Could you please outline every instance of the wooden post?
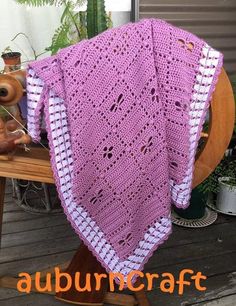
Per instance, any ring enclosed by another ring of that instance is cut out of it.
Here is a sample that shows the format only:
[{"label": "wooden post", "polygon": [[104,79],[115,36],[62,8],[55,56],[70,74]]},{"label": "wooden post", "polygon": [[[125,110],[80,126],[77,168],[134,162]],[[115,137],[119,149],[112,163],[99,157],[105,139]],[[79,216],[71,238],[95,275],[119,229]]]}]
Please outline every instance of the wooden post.
[{"label": "wooden post", "polygon": [[2,228],[3,216],[4,200],[5,192],[6,178],[4,177],[0,177],[0,249],[1,247],[1,238]]},{"label": "wooden post", "polygon": [[[84,292],[78,292],[73,283],[69,290],[65,292],[56,293],[56,298],[63,301],[74,304],[81,305],[104,305],[104,303],[107,303],[116,305],[133,306],[138,304],[140,306],[150,306],[149,302],[144,289],[140,290],[139,292],[135,292],[136,299],[132,296],[125,294],[118,294],[113,292],[109,292],[108,283],[108,278],[102,279],[100,290],[96,291],[96,282],[94,278],[94,273],[103,274],[107,274],[106,270],[105,270],[93,255],[83,243],[81,243],[80,247],[79,247],[68,267],[65,271],[67,273],[74,279],[76,272],[80,272],[83,285],[85,282],[87,272],[92,276],[91,279],[91,292],[86,291]],[[65,288],[65,279],[61,279],[61,286]],[[141,283],[140,279],[138,279],[134,286],[139,286]]]},{"label": "wooden post", "polygon": [[[91,292],[87,291],[82,292],[78,292],[75,287],[74,282],[69,290],[65,292],[61,292],[56,294],[56,298],[67,302],[82,305],[103,305],[108,288],[108,279],[103,279],[100,290],[96,291],[95,289],[96,285],[94,278],[94,273],[102,274],[106,274],[105,270],[93,255],[82,242],[78,250],[75,254],[67,269],[64,271],[67,273],[74,279],[76,272],[79,272],[82,280],[83,286],[85,285],[86,281],[86,275],[90,273],[91,279]],[[65,288],[65,278],[61,280],[61,286]]]},{"label": "wooden post", "polygon": [[[145,291],[143,288],[142,290],[138,291],[137,290],[134,294],[137,301],[137,304],[140,306],[150,306],[150,304]],[[135,284],[135,285],[139,285],[141,284],[141,280],[139,279],[138,278]]]}]

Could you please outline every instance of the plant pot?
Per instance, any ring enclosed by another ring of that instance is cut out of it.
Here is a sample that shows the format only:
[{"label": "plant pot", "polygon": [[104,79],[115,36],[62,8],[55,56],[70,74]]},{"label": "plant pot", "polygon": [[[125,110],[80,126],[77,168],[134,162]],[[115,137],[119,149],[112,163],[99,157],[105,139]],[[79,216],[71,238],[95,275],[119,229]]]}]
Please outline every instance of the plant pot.
[{"label": "plant pot", "polygon": [[181,209],[174,207],[174,211],[181,217],[185,219],[198,219],[202,218],[205,214],[205,211],[207,199],[208,195],[202,192],[197,188],[196,188],[192,190],[191,196],[190,203],[189,207],[185,209]]},{"label": "plant pot", "polygon": [[5,66],[4,68],[4,72],[7,72],[16,70],[20,69],[21,65],[21,53],[19,52],[10,52],[2,54],[2,58],[4,62]]},{"label": "plant pot", "polygon": [[6,66],[7,65],[17,65],[21,64],[21,53],[19,52],[10,52],[2,54],[2,58]]},{"label": "plant pot", "polygon": [[221,177],[223,178],[219,178],[219,191],[216,202],[216,206],[219,211],[229,214],[236,214],[236,185],[230,184],[230,181],[233,179],[229,177]]}]

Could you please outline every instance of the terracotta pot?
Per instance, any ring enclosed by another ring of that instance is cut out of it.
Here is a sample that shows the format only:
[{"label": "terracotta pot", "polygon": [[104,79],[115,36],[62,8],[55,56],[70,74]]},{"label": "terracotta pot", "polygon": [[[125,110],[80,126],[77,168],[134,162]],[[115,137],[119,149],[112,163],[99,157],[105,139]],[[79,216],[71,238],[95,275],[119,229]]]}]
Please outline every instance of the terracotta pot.
[{"label": "terracotta pot", "polygon": [[19,52],[7,52],[9,53],[5,53],[1,56],[3,60],[5,65],[4,70],[4,72],[7,72],[16,70],[20,69],[21,65],[21,53]]},{"label": "terracotta pot", "polygon": [[21,53],[19,52],[10,52],[2,54],[3,62],[4,60],[5,65],[17,65],[21,63]]}]

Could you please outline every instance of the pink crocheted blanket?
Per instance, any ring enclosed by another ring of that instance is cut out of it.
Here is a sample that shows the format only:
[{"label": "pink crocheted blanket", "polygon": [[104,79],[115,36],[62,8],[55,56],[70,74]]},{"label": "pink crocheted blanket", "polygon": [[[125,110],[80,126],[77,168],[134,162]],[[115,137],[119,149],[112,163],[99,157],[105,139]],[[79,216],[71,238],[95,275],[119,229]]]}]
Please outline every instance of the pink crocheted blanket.
[{"label": "pink crocheted blanket", "polygon": [[133,270],[141,270],[154,251],[171,234],[171,219],[170,215],[171,203],[183,208],[188,206],[191,190],[195,153],[206,113],[222,64],[222,55],[196,36],[160,20],[152,19],[145,19],[136,23],[129,23],[121,27],[108,30],[92,39],[86,40],[62,50],[56,55],[31,63],[28,68],[27,84],[28,98],[28,128],[34,140],[39,142],[42,114],[45,118],[50,147],[51,163],[58,192],[66,215],[76,232],[105,268],[109,271],[122,273],[125,277]]}]

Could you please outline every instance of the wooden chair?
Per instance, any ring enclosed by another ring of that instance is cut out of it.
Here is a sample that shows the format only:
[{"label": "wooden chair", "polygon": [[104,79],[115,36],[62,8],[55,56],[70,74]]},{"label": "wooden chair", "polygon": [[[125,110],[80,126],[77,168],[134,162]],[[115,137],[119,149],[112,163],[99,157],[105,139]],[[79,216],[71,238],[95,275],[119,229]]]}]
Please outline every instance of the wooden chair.
[{"label": "wooden chair", "polygon": [[[211,105],[210,125],[205,144],[203,148],[196,158],[193,185],[194,187],[201,183],[215,168],[222,158],[231,138],[234,124],[235,106],[231,85],[226,73],[222,69],[213,97]],[[8,160],[8,155],[0,155],[0,234],[1,232],[4,200],[5,182],[7,177],[10,178],[22,179],[50,183],[54,182],[50,165],[48,152],[44,149],[40,148],[32,148],[29,152],[17,151],[12,160]],[[60,293],[56,294],[56,298],[70,303],[84,305],[102,305],[105,303],[128,306],[138,304],[142,306],[148,306],[149,303],[145,294],[144,290],[135,293],[135,297],[128,295],[107,292],[108,285],[105,281],[103,286],[99,292],[80,293],[73,287],[67,292]],[[70,263],[64,264],[61,268],[71,275],[78,271],[82,273],[105,273],[104,269],[88,249],[82,243],[78,250]],[[0,287],[11,288],[16,288],[18,279],[11,277],[5,276],[0,278]],[[45,277],[47,272],[53,272],[53,268],[42,272]]]}]

